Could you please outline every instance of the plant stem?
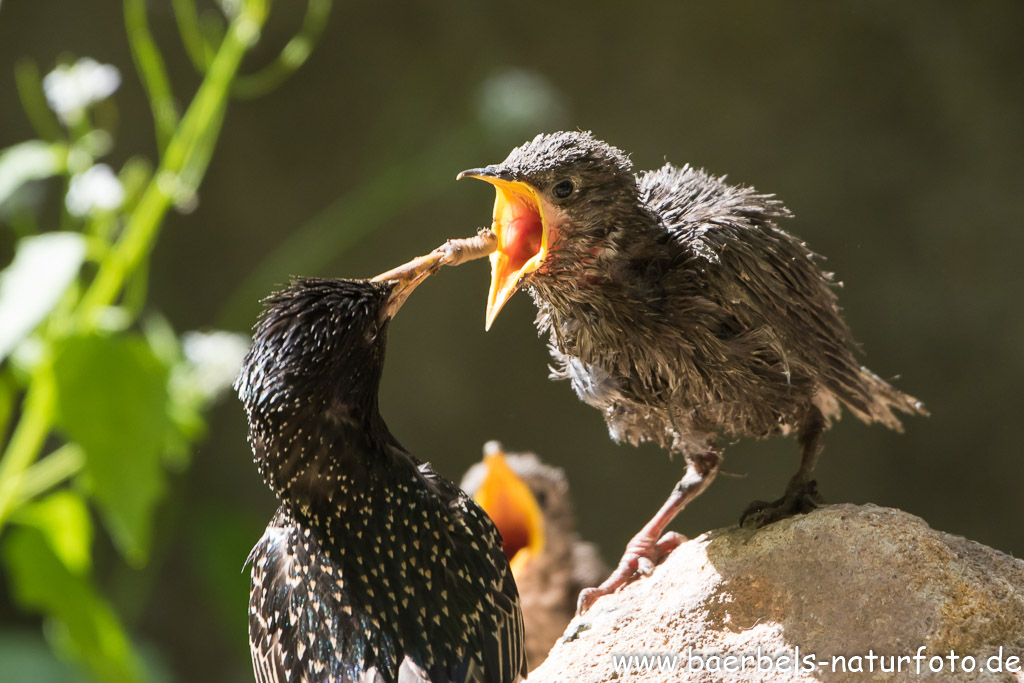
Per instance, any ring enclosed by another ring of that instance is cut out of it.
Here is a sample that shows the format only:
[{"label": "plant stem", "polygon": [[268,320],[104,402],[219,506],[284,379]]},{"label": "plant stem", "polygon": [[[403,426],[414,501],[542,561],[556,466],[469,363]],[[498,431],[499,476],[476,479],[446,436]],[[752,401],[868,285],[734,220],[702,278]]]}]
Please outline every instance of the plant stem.
[{"label": "plant stem", "polygon": [[178,123],[177,115],[165,64],[149,28],[144,0],[124,0],[124,10],[126,27],[133,58],[149,99],[154,119],[154,126],[159,149],[164,149]]},{"label": "plant stem", "polygon": [[56,394],[52,377],[46,372],[36,372],[32,379],[31,387],[25,399],[23,412],[21,416],[0,462],[0,530],[13,508],[23,472],[31,465],[38,455],[50,430],[55,408]]},{"label": "plant stem", "polygon": [[6,442],[7,430],[14,412],[14,404],[18,392],[13,378],[8,367],[0,370],[0,443]]},{"label": "plant stem", "polygon": [[193,0],[171,0],[180,36],[186,52],[197,71],[201,74],[205,72],[208,64],[212,57],[200,30],[197,12]]},{"label": "plant stem", "polygon": [[256,73],[241,76],[233,83],[233,94],[239,97],[252,98],[263,95],[277,87],[301,66],[308,58],[323,32],[334,0],[307,0],[307,10],[300,30],[285,46],[273,62]]},{"label": "plant stem", "polygon": [[79,322],[86,328],[93,326],[101,309],[114,303],[121,291],[125,281],[152,249],[162,221],[176,195],[179,174],[198,153],[202,161],[200,169],[192,169],[198,178],[205,172],[210,157],[197,147],[205,140],[208,146],[214,142],[202,134],[211,121],[219,121],[218,112],[225,104],[231,84],[246,51],[255,41],[266,18],[266,5],[264,1],[250,0],[238,16],[233,19],[204,80],[175,133],[168,144],[159,168],[147,186],[137,206],[129,218],[123,234],[99,268],[96,277],[85,294],[79,310]]},{"label": "plant stem", "polygon": [[34,62],[27,58],[18,61],[15,67],[15,77],[17,89],[23,107],[33,127],[41,138],[52,142],[65,138],[60,125],[47,104],[41,81],[38,68]]},{"label": "plant stem", "polygon": [[26,470],[21,477],[14,500],[16,506],[37,496],[62,483],[81,471],[85,462],[85,454],[81,447],[76,444],[65,444],[41,459]]}]

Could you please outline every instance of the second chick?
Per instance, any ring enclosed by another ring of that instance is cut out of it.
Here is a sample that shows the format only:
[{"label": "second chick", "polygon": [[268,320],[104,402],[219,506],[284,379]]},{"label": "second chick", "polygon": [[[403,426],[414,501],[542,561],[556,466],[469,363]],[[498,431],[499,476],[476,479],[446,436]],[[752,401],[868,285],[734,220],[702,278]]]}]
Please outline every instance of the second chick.
[{"label": "second chick", "polygon": [[532,669],[541,663],[575,614],[577,597],[582,589],[599,584],[609,571],[595,545],[580,539],[575,527],[575,516],[564,470],[543,463],[534,453],[506,453],[500,441],[489,441],[484,446],[484,459],[467,470],[460,485],[491,517],[502,536],[504,549],[518,587],[525,624],[526,652]]}]

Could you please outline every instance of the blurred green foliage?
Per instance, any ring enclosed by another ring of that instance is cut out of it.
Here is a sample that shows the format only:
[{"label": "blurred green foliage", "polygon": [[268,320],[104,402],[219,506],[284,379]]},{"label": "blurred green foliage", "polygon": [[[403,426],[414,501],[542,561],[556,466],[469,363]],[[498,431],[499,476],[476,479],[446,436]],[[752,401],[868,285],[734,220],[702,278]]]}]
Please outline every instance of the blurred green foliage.
[{"label": "blurred green foliage", "polygon": [[[134,569],[145,566],[152,556],[155,513],[168,487],[168,473],[186,467],[192,446],[205,433],[203,414],[232,379],[246,347],[236,336],[217,333],[179,337],[147,302],[148,264],[155,241],[168,210],[189,211],[212,157],[231,93],[252,97],[273,89],[305,61],[323,27],[331,0],[309,0],[306,21],[276,59],[255,74],[240,76],[241,59],[256,46],[269,11],[268,0],[222,2],[222,12],[198,12],[192,0],[176,0],[174,6],[182,39],[201,79],[188,105],[179,113],[162,54],[149,29],[146,0],[123,0],[127,40],[152,111],[158,163],[133,155],[117,171],[98,161],[114,147],[116,111],[111,97],[122,83],[117,68],[86,58],[62,63],[42,79],[34,62],[21,61],[15,71],[24,110],[39,137],[0,150],[0,212],[17,237],[14,258],[0,276],[0,553],[14,604],[25,612],[43,614],[48,643],[92,678],[103,681],[141,681],[160,677],[159,666],[146,663],[102,585],[112,572],[93,563],[93,509],[121,559]],[[63,191],[56,231],[32,197],[43,181]]]}]

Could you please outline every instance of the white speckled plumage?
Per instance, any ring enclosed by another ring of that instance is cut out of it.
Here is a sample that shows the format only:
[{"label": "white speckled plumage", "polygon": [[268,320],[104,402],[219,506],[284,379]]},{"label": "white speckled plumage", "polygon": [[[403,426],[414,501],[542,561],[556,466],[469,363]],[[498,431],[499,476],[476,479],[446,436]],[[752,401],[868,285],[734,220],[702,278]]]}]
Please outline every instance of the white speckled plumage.
[{"label": "white speckled plumage", "polygon": [[496,529],[484,513],[459,489],[399,446],[378,413],[377,396],[389,319],[383,315],[392,284],[362,281],[301,279],[269,298],[237,386],[249,419],[250,439],[258,469],[282,504],[251,556],[250,640],[256,681],[311,681],[393,683],[397,681],[446,681],[512,682],[525,673],[522,620],[517,592]]}]

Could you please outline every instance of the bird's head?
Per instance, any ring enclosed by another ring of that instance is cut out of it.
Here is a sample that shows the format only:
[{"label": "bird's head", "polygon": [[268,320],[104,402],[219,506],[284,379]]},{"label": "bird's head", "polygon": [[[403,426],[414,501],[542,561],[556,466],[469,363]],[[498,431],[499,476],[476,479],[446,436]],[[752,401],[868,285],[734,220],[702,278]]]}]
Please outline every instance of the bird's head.
[{"label": "bird's head", "polygon": [[325,495],[329,503],[336,490],[335,466],[350,454],[357,459],[366,454],[366,446],[379,453],[382,441],[397,446],[379,412],[378,397],[389,324],[414,289],[443,265],[454,265],[486,255],[493,248],[494,236],[487,230],[474,237],[449,241],[434,251],[368,280],[300,278],[264,300],[264,311],[255,328],[252,345],[235,386],[246,412],[255,461],[268,486],[283,499],[298,504]]},{"label": "bird's head", "polygon": [[569,551],[567,544],[573,531],[574,523],[568,495],[568,486],[563,470],[542,463],[534,454],[507,454],[499,442],[491,441],[484,445],[484,459],[466,472],[461,485],[489,515],[502,536],[504,550],[514,574],[518,576],[528,565],[542,554],[558,558]]},{"label": "bird's head", "polygon": [[235,386],[251,418],[256,417],[295,422],[299,412],[308,408],[320,415],[324,405],[341,406],[348,417],[357,420],[377,414],[377,395],[383,366],[388,324],[411,292],[427,275],[419,272],[409,272],[393,278],[381,276],[375,280],[297,278],[287,287],[264,299],[264,311],[254,331],[252,345]]},{"label": "bird's head", "polygon": [[513,150],[501,164],[463,171],[457,178],[472,177],[491,183],[496,191],[492,227],[498,238],[498,249],[491,254],[492,279],[488,298],[486,324],[488,330],[501,308],[523,283],[534,277],[565,278],[580,272],[585,261],[602,250],[617,222],[629,220],[639,207],[637,186],[630,160],[622,151],[595,138],[588,132],[559,132],[541,135]]}]

